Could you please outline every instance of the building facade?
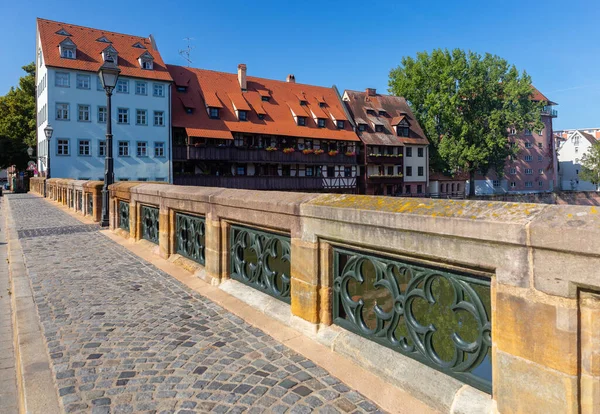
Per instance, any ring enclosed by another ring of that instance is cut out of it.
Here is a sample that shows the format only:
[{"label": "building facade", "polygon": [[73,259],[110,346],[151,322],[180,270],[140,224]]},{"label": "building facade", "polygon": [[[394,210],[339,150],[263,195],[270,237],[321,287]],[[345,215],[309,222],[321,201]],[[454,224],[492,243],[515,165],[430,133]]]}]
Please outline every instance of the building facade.
[{"label": "building facade", "polygon": [[597,191],[599,187],[590,182],[578,179],[581,171],[581,159],[587,153],[591,147],[597,140],[593,135],[582,130],[572,132],[558,150],[559,169],[560,189],[564,191]]},{"label": "building facade", "polygon": [[357,193],[358,168],[356,155],[358,139],[336,89],[296,83],[294,75],[289,75],[285,82],[248,76],[246,65],[240,63],[237,74],[167,65],[175,84],[172,101],[174,152],[174,180],[175,184],[272,190],[342,192]]},{"label": "building facade", "polygon": [[361,166],[360,181],[360,192],[371,195],[425,195],[428,191],[429,160],[428,141],[404,98],[378,94],[375,89],[369,88],[364,92],[345,90],[342,99],[354,120],[356,132],[362,141],[359,154]]},{"label": "building facade", "polygon": [[518,155],[514,158],[508,159],[505,165],[504,174],[500,176],[491,170],[485,174],[477,174],[475,182],[477,195],[491,194],[514,193],[551,192],[558,188],[556,146],[552,125],[553,119],[557,117],[557,111],[552,107],[556,105],[535,88],[532,99],[537,102],[544,102],[545,105],[541,115],[543,125],[543,129],[539,131],[518,131],[511,129],[509,137],[509,144],[519,147]]},{"label": "building facade", "polygon": [[[36,68],[37,102],[38,170],[44,175],[50,157],[51,177],[100,180],[104,180],[104,169],[106,122],[108,115],[112,120],[114,169],[115,180],[172,181],[171,167],[170,92],[172,81],[152,36],[145,38],[109,32],[41,19],[37,19],[36,39],[37,53]],[[121,73],[112,97],[112,114],[107,113],[107,99],[98,76],[98,70],[109,55],[116,61]],[[48,124],[52,125],[54,132],[49,146],[43,130]]]}]

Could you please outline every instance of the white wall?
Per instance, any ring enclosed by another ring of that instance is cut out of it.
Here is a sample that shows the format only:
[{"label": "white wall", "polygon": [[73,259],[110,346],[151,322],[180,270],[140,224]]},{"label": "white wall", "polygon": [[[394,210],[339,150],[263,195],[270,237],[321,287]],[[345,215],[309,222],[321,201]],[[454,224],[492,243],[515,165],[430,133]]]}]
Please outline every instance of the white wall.
[{"label": "white wall", "polygon": [[[578,175],[581,171],[581,159],[589,150],[592,144],[585,138],[575,131],[563,144],[558,151],[559,170],[559,174],[561,189],[567,191],[597,191],[597,186],[587,181],[580,180]],[[580,138],[576,146],[577,138]]]},{"label": "white wall", "polygon": [[[420,146],[423,150],[423,157],[418,157],[418,150],[419,146],[412,145],[406,145],[404,148],[404,153],[403,157],[404,165],[404,181],[408,183],[419,182],[427,183],[428,179],[428,147]],[[422,176],[418,176],[418,166],[423,167],[424,175]],[[412,167],[412,175],[408,176],[406,173],[407,167]],[[407,158],[407,149],[412,147],[412,156]]]},{"label": "white wall", "polygon": [[[51,177],[57,178],[94,179],[104,179],[104,157],[99,156],[100,141],[105,140],[106,124],[98,122],[98,106],[106,106],[106,93],[97,87],[98,78],[96,73],[52,68],[48,68],[46,96],[38,98],[38,107],[47,99],[48,105],[48,120],[54,129],[49,152],[51,159]],[[114,169],[115,181],[124,178],[131,180],[142,178],[149,180],[170,180],[170,123],[171,117],[169,100],[170,92],[169,83],[161,81],[165,88],[165,97],[153,97],[153,80],[136,79],[147,83],[147,95],[135,95],[135,78],[119,77],[129,81],[129,94],[113,92],[112,101],[112,122]],[[69,103],[69,120],[65,121],[56,119],[56,103]],[[90,105],[90,122],[78,122],[78,104]],[[69,73],[70,87],[55,87],[55,76],[57,72]],[[57,144],[59,139],[69,139],[70,156],[57,155]],[[80,156],[78,142],[82,139],[91,140],[91,156]],[[129,109],[129,124],[117,124],[117,111],[119,107]],[[77,74],[90,75],[90,89],[77,89]],[[147,126],[136,125],[136,109],[147,109]],[[129,141],[129,157],[118,156],[118,141]],[[153,114],[155,110],[164,112],[164,126],[153,126]],[[137,157],[137,141],[147,143],[147,157]],[[155,157],[153,145],[157,142],[164,142],[164,157]],[[45,122],[38,130],[38,140],[43,142]],[[43,73],[44,66],[38,72]]]}]

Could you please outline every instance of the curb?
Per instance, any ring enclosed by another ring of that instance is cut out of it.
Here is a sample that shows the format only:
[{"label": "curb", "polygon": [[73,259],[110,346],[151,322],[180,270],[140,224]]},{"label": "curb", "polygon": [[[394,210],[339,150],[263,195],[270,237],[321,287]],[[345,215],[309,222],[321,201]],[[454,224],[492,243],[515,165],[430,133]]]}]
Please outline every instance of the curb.
[{"label": "curb", "polygon": [[50,361],[35,304],[30,280],[22,251],[22,247],[17,234],[12,217],[9,198],[5,196],[6,210],[5,215],[9,264],[9,276],[12,293],[11,303],[13,312],[14,344],[16,362],[19,409],[19,414],[32,413],[57,414],[62,412],[54,379],[50,366]]}]

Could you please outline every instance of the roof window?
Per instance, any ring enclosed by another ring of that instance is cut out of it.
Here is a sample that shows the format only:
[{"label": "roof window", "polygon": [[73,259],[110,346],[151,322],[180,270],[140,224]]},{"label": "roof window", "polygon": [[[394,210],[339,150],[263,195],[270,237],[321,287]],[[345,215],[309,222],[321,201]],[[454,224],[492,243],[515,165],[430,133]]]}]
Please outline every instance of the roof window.
[{"label": "roof window", "polygon": [[59,31],[55,32],[57,34],[63,36],[71,36],[71,34],[67,32],[67,31],[62,28]]},{"label": "roof window", "polygon": [[117,66],[118,64],[118,53],[115,48],[111,45],[107,46],[102,52],[103,61],[106,61],[109,56]]},{"label": "roof window", "polygon": [[135,48],[146,49],[146,47],[139,42],[136,43],[132,46]]},{"label": "roof window", "polygon": [[270,96],[267,96],[263,95],[262,97],[261,95],[261,100],[267,102],[271,101],[270,100]]},{"label": "roof window", "polygon": [[60,56],[63,58],[72,59],[76,59],[76,47],[75,43],[68,38],[67,38],[60,42],[59,46]]},{"label": "roof window", "polygon": [[153,69],[153,61],[154,59],[151,54],[146,51],[138,58],[138,61],[142,69],[151,70]]},{"label": "roof window", "polygon": [[109,40],[104,36],[101,37],[95,40],[98,42],[109,43],[113,43]]}]

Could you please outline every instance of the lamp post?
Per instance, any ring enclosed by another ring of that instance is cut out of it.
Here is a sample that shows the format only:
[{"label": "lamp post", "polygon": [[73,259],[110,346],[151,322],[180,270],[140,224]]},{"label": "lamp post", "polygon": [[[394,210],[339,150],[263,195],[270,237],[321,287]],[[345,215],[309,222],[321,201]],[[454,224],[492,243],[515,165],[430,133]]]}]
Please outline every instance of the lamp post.
[{"label": "lamp post", "polygon": [[48,196],[47,195],[46,189],[47,181],[50,177],[50,148],[51,150],[50,141],[53,134],[53,127],[48,123],[46,127],[45,126],[44,131],[46,138],[47,143],[46,152],[46,180],[44,180],[44,197]]},{"label": "lamp post", "polygon": [[101,226],[109,226],[109,187],[114,181],[113,147],[112,143],[111,104],[111,99],[112,93],[116,85],[120,70],[117,66],[112,56],[108,55],[99,70],[99,77],[106,92],[107,98],[107,114],[105,150],[105,172],[104,183],[102,191],[102,211]]}]

